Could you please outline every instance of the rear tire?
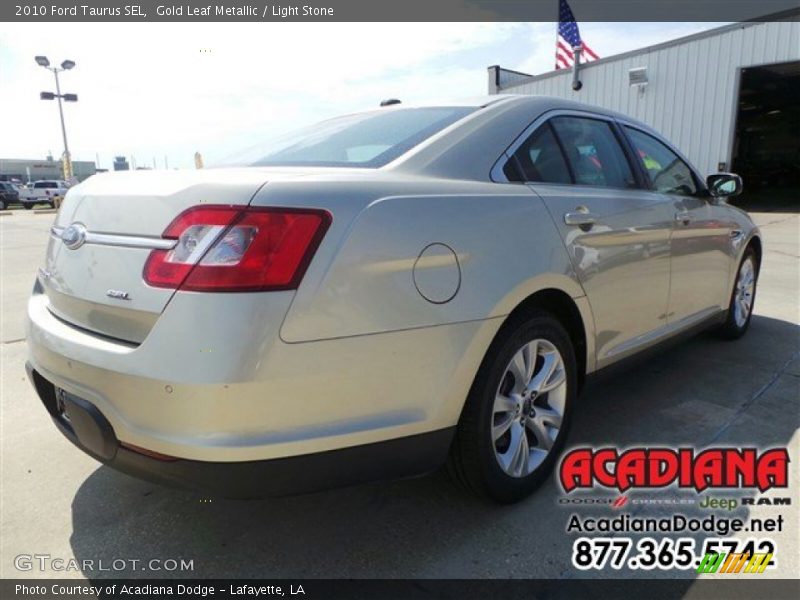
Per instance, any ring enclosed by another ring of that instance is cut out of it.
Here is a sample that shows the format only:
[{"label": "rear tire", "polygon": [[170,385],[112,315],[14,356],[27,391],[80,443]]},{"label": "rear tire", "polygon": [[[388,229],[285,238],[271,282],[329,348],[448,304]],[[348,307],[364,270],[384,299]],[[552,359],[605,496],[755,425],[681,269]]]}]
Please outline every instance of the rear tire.
[{"label": "rear tire", "polygon": [[577,394],[577,366],[574,349],[568,334],[560,322],[548,313],[536,312],[504,325],[490,347],[479,369],[461,415],[448,463],[450,473],[470,490],[481,496],[503,503],[517,502],[528,496],[549,476],[564,445],[571,421],[571,410]]},{"label": "rear tire", "polygon": [[25,203],[27,204],[23,204],[24,208],[27,210],[29,210],[33,208],[33,204],[31,204]]},{"label": "rear tire", "polygon": [[732,340],[741,338],[746,332],[749,327],[754,306],[759,268],[759,262],[755,250],[748,246],[738,267],[736,279],[733,288],[725,323],[715,332],[722,338]]}]

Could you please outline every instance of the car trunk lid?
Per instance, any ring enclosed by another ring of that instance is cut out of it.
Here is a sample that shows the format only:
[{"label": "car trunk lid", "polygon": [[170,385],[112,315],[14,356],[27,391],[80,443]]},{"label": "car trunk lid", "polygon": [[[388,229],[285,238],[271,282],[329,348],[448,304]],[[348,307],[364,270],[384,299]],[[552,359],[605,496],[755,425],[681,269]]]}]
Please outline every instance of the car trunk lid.
[{"label": "car trunk lid", "polygon": [[262,170],[242,168],[187,171],[162,171],[119,173],[95,176],[70,190],[52,229],[44,267],[40,270],[39,279],[48,297],[51,311],[64,321],[99,334],[133,343],[142,342],[176,291],[148,286],[142,278],[143,267],[152,250],[166,243],[161,236],[172,220],[186,209],[199,204],[247,205],[268,176]]}]

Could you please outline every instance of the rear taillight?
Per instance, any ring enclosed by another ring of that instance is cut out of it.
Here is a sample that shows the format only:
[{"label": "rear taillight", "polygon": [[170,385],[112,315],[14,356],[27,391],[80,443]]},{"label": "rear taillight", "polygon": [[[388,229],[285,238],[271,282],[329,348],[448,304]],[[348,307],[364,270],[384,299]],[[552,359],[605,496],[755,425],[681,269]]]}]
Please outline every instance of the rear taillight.
[{"label": "rear taillight", "polygon": [[325,210],[284,208],[248,208],[212,205],[201,205],[182,212],[167,228],[161,237],[178,240],[172,250],[152,250],[144,268],[144,279],[150,286],[172,288],[190,291],[224,292],[285,290],[297,288],[315,252],[331,221],[331,215]]}]

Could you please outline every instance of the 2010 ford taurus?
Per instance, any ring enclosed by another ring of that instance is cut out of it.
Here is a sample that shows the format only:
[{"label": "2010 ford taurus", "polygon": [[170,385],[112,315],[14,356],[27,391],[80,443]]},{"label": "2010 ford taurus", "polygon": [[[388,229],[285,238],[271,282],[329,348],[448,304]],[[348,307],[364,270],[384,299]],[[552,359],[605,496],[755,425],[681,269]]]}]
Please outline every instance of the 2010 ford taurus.
[{"label": "2010 ford taurus", "polygon": [[187,171],[119,173],[95,176],[70,190],[52,228],[48,249],[28,306],[29,375],[58,429],[85,452],[116,469],[153,480],[208,490],[226,496],[274,495],[427,472],[444,464],[472,490],[504,503],[524,498],[549,474],[562,448],[587,375],[623,361],[680,334],[714,326],[726,338],[740,338],[750,323],[763,249],[758,230],[745,213],[725,202],[743,186],[736,174],[718,173],[704,179],[673,146],[645,125],[607,111],[554,98],[497,96],[479,101],[415,107],[396,105],[327,121],[265,147],[243,167]]}]

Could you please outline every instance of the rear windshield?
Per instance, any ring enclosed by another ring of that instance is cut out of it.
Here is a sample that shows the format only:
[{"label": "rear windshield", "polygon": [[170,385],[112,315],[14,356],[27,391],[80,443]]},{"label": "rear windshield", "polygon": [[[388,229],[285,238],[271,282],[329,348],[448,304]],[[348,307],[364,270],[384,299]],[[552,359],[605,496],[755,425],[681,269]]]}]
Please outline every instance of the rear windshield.
[{"label": "rear windshield", "polygon": [[408,109],[387,109],[335,118],[284,136],[270,143],[251,149],[233,163],[257,166],[305,166],[378,168],[388,163],[443,129],[474,111],[475,107],[429,107]]},{"label": "rear windshield", "polygon": [[56,188],[58,187],[56,182],[38,182],[34,184],[34,188]]}]

